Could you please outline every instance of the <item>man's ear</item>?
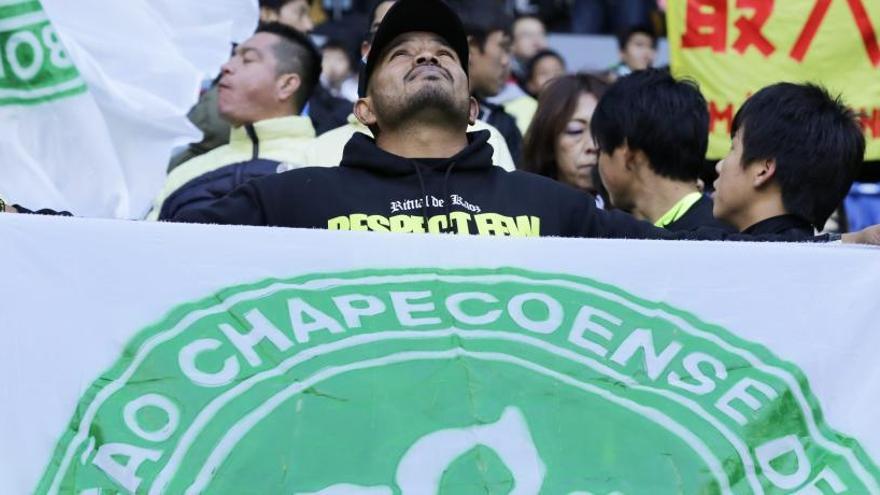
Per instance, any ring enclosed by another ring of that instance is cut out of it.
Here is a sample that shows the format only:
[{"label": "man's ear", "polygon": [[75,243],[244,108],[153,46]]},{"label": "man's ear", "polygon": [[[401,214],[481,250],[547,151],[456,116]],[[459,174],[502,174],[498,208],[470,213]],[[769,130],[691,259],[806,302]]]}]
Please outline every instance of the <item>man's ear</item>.
[{"label": "man's ear", "polygon": [[300,75],[293,73],[280,75],[276,82],[276,96],[279,101],[285,101],[289,99],[292,99],[303,83]]},{"label": "man's ear", "polygon": [[[467,36],[469,51],[471,55],[477,52],[482,53],[482,48],[476,39],[471,35]],[[473,58],[469,57],[469,60]]]},{"label": "man's ear", "polygon": [[650,160],[644,151],[640,150],[633,150],[627,146],[626,148],[627,158],[626,162],[629,170],[650,170]]},{"label": "man's ear", "polygon": [[478,101],[473,97],[469,97],[469,117],[468,122],[470,126],[474,125],[479,115],[480,107]]},{"label": "man's ear", "polygon": [[353,110],[356,117],[364,126],[371,127],[377,123],[375,112],[374,113],[372,102],[370,97],[359,98],[355,103]]},{"label": "man's ear", "polygon": [[631,149],[625,140],[624,143],[617,149],[613,152],[619,152],[623,154],[624,160],[624,166],[627,171],[632,172],[637,168],[638,164],[638,155],[639,151],[635,151]]},{"label": "man's ear", "polygon": [[260,7],[259,20],[264,23],[276,22],[279,17],[279,13],[275,10],[271,8],[263,6],[265,7]]},{"label": "man's ear", "polygon": [[758,160],[748,166],[752,175],[753,185],[756,189],[762,187],[770,182],[775,177],[776,167],[775,159]]}]

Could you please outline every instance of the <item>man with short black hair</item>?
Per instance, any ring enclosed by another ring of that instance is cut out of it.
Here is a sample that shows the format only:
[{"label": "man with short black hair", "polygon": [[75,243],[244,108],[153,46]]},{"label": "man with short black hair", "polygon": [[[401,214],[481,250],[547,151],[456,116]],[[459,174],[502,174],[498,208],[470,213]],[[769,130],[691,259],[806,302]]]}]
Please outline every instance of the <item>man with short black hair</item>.
[{"label": "man with short black hair", "polygon": [[449,2],[462,21],[469,45],[469,78],[471,94],[475,97],[480,105],[479,118],[496,128],[504,137],[514,161],[518,165],[521,159],[522,145],[522,135],[514,117],[507,113],[503,106],[491,103],[487,99],[497,95],[503,90],[510,75],[511,51],[511,33],[512,19],[505,11],[501,3],[496,0],[453,0]]},{"label": "man with short black hair", "polygon": [[219,82],[218,107],[220,115],[233,126],[229,143],[181,164],[170,173],[163,189],[157,198],[149,218],[169,219],[184,209],[197,207],[221,197],[251,178],[274,173],[281,162],[287,162],[287,168],[304,164],[306,146],[316,135],[310,119],[299,115],[317,85],[321,69],[320,54],[305,34],[280,23],[261,24],[254,36],[236,47],[235,53],[223,67]]},{"label": "man with short black hair", "polygon": [[703,227],[731,230],[712,216],[712,199],[702,194],[698,183],[708,145],[709,116],[706,102],[696,85],[688,81],[678,81],[664,71],[648,70],[624,76],[611,86],[599,102],[591,122],[591,131],[599,147],[599,173],[613,206],[660,227],[676,231],[688,231]]},{"label": "man with short black hair", "polygon": [[715,215],[733,225],[739,230],[750,234],[787,233],[807,238],[812,237],[815,229],[821,230],[829,217],[844,199],[861,167],[865,150],[865,140],[854,113],[837,97],[833,97],[823,88],[810,84],[779,83],[763,88],[748,99],[736,114],[731,133],[733,141],[731,151],[717,166],[719,177],[715,183]]}]

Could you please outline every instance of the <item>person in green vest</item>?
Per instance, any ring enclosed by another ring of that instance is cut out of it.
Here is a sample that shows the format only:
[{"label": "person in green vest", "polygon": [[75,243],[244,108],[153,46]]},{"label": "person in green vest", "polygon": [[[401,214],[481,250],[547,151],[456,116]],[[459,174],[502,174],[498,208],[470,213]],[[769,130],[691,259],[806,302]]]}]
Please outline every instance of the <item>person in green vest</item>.
[{"label": "person in green vest", "polygon": [[601,180],[607,191],[612,205],[656,226],[674,231],[691,231],[705,226],[732,232],[732,227],[717,220],[712,214],[713,205],[710,197],[703,194],[700,179],[708,145],[709,117],[706,102],[696,85],[691,82],[677,80],[664,71],[651,69],[624,76],[612,85],[598,103],[591,122],[591,129],[599,150],[598,164]]}]

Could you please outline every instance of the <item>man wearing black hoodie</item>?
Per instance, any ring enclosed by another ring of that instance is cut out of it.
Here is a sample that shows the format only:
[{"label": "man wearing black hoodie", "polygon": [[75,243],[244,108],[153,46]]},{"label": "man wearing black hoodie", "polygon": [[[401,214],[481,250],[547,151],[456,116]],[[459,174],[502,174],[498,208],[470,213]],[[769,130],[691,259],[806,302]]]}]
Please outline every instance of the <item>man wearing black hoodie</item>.
[{"label": "man wearing black hoodie", "polygon": [[[337,230],[447,233],[491,235],[682,239],[725,239],[734,236],[708,229],[685,233],[671,233],[623,213],[598,210],[590,196],[551,180],[524,172],[506,172],[491,163],[492,148],[487,144],[488,132],[466,133],[467,125],[475,120],[480,107],[468,92],[468,41],[458,17],[441,0],[401,0],[392,7],[377,32],[366,66],[354,114],[373,131],[375,139],[357,133],[346,145],[340,168],[302,168],[252,181],[204,209],[185,212],[175,220],[192,222],[318,228]],[[766,240],[786,240],[778,236]]]}]

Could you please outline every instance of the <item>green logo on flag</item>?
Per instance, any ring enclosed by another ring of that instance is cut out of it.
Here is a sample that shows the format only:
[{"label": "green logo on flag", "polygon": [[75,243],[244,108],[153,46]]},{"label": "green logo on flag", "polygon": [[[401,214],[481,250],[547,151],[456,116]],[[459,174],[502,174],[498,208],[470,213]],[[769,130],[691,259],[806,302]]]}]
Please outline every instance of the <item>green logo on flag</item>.
[{"label": "green logo on flag", "polygon": [[38,0],[0,0],[0,105],[30,105],[58,99],[85,92],[86,86],[49,21]]},{"label": "green logo on flag", "polygon": [[368,271],[303,277],[232,288],[200,302],[176,309],[162,322],[141,332],[115,365],[94,383],[82,400],[38,488],[38,493],[140,493],[435,494],[553,494],[878,493],[879,470],[858,444],[827,427],[801,371],[762,348],[668,306],[639,299],[619,289],[581,278],[515,270],[425,270]]}]

